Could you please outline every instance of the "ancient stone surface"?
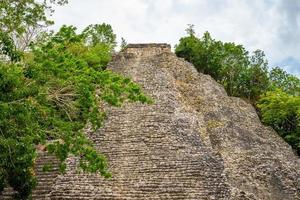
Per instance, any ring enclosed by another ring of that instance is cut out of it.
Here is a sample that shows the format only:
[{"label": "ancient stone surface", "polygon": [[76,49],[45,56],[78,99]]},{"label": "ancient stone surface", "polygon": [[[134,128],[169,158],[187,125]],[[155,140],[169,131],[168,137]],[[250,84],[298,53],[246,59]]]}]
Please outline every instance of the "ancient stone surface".
[{"label": "ancient stone surface", "polygon": [[[53,156],[46,153],[42,151],[39,151],[38,158],[36,161],[35,166],[35,173],[38,178],[38,184],[32,195],[33,200],[34,199],[45,199],[47,196],[51,191],[53,184],[54,186],[55,180],[59,174],[58,164],[58,160]],[[15,192],[10,188],[6,188],[3,192],[3,194],[0,194],[0,199],[12,199],[12,194]],[[43,166],[45,166],[46,165],[50,166],[49,167],[48,171],[43,170]]]},{"label": "ancient stone surface", "polygon": [[[55,172],[52,181],[45,182],[44,196],[34,196],[34,199],[122,199],[130,200],[155,199],[190,199],[275,200],[292,200],[300,199],[300,160],[286,143],[271,129],[262,125],[259,120],[253,107],[242,100],[237,98],[228,97],[224,89],[209,76],[198,73],[192,65],[174,55],[167,44],[131,44],[124,51],[116,55],[108,68],[131,78],[142,86],[146,94],[150,95],[155,101],[152,105],[134,104],[127,104],[120,108],[105,106],[108,116],[104,127],[96,132],[87,131],[88,135],[95,144],[97,149],[108,157],[113,178],[105,179],[97,175],[79,173],[76,167],[77,158],[68,158],[68,169],[66,174],[57,176]],[[43,161],[44,154],[39,158]],[[6,191],[5,197],[11,192]],[[40,180],[42,176],[38,174]]]}]

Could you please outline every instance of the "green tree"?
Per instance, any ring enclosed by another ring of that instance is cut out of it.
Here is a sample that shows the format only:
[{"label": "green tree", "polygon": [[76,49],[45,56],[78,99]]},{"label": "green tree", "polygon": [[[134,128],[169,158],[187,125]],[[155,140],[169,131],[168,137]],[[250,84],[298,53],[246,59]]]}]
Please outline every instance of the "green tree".
[{"label": "green tree", "polygon": [[44,1],[24,0],[20,1],[12,0],[2,0],[0,4],[1,13],[0,18],[0,53],[2,57],[0,65],[0,193],[8,184],[17,191],[16,199],[28,199],[37,182],[34,173],[34,165],[37,154],[36,145],[44,145],[49,153],[56,155],[60,163],[60,168],[63,173],[66,167],[65,160],[71,154],[80,157],[80,167],[87,172],[97,172],[106,177],[110,176],[105,157],[97,152],[84,133],[84,129],[89,122],[95,130],[101,125],[105,117],[105,113],[101,108],[100,103],[105,102],[118,107],[125,101],[151,102],[148,98],[142,94],[141,89],[129,79],[105,70],[105,66],[109,62],[114,45],[115,37],[110,26],[106,25],[107,32],[93,32],[94,28],[98,31],[98,25],[89,26],[84,33],[77,34],[74,26],[63,26],[58,33],[44,33],[35,44],[31,45],[31,51],[21,53],[16,46],[16,39],[26,32],[29,27],[39,27],[46,26],[52,23],[46,18],[46,11],[52,11],[49,3],[62,3],[66,1]]},{"label": "green tree", "polygon": [[[179,44],[178,43],[175,47],[175,52],[177,56],[184,58],[188,61],[192,63],[193,63],[198,59],[194,58],[198,55],[197,54],[195,55],[196,50],[199,48],[198,45],[198,38],[197,38],[193,36],[188,36],[190,37],[185,37],[181,38]],[[197,67],[196,64],[195,67]]]},{"label": "green tree", "polygon": [[17,49],[12,38],[5,32],[0,31],[0,60],[9,60],[13,62],[14,61],[19,61],[21,57],[22,53],[19,51]]},{"label": "green tree", "polygon": [[222,43],[217,41],[213,40],[208,32],[205,32],[203,37],[199,39],[195,35],[190,33],[188,28],[188,32],[189,36],[181,38],[179,43],[180,44],[176,45],[175,52],[177,56],[185,58],[189,62],[193,63],[197,70],[202,73],[209,74],[218,81],[220,70],[222,66],[221,61],[222,63],[222,53],[223,55]]},{"label": "green tree", "polygon": [[296,151],[300,156],[300,96],[296,96],[290,95],[277,88],[276,90],[267,92],[259,101],[257,105],[261,112],[262,116],[262,121],[268,125],[272,126]]},{"label": "green tree", "polygon": [[[68,0],[46,0],[42,1],[30,0],[0,0],[0,31],[2,35],[4,34],[13,40],[17,49],[20,46],[16,45],[22,43],[22,50],[25,50],[37,34],[36,30],[53,24],[53,21],[47,19],[47,13],[53,13],[52,5],[64,5]],[[3,46],[2,42],[0,45]]]},{"label": "green tree", "polygon": [[248,66],[247,66],[240,72],[240,76],[239,80],[237,84],[239,85],[239,94],[238,96],[244,97],[248,99],[254,104],[260,97],[263,94],[268,90],[270,86],[268,74],[268,63],[266,59],[265,60],[265,55],[263,51],[259,50],[257,50],[253,52],[253,54],[249,59]]},{"label": "green tree", "polygon": [[84,30],[82,34],[85,40],[86,44],[90,46],[94,46],[100,43],[104,43],[109,45],[112,48],[110,49],[114,49],[116,45],[116,36],[113,32],[111,25],[103,23],[104,24],[98,24],[90,25],[86,28]]},{"label": "green tree", "polygon": [[259,50],[255,51],[251,57],[242,45],[237,45],[230,42],[223,43],[222,41],[217,41],[211,37],[210,33],[205,32],[202,38],[197,38],[194,32],[189,29],[194,28],[190,26],[187,30],[188,36],[180,39],[179,43],[175,48],[175,52],[177,56],[182,57],[193,64],[199,72],[211,75],[215,80],[222,84],[227,92],[229,96],[236,96],[246,98],[254,104],[261,94],[263,94],[267,89],[269,84],[267,62],[263,51]]},{"label": "green tree", "polygon": [[236,45],[233,43],[223,43],[223,45],[220,41],[220,45],[216,48],[219,48],[221,53],[220,54],[220,58],[218,58],[220,61],[220,69],[218,69],[218,79],[217,79],[225,88],[225,89],[230,96],[241,96],[241,89],[242,89],[240,84],[241,80],[241,74],[247,69],[248,61],[248,53],[244,48],[244,47],[240,45]]},{"label": "green tree", "polygon": [[274,89],[278,88],[289,94],[294,95],[300,95],[300,79],[293,75],[289,74],[285,71],[282,69],[278,67],[276,67],[271,70],[269,75],[270,77],[271,85],[272,89]]},{"label": "green tree", "polygon": [[57,156],[60,162],[60,168],[63,173],[66,166],[65,161],[70,153],[80,158],[80,167],[84,170],[90,172],[99,172],[106,177],[110,176],[107,167],[106,159],[94,149],[93,145],[86,137],[83,130],[87,123],[91,123],[95,129],[100,127],[105,117],[105,112],[98,106],[104,101],[115,106],[120,106],[125,101],[134,101],[149,102],[148,98],[142,94],[139,86],[128,79],[115,74],[109,71],[102,70],[109,60],[110,44],[102,44],[91,47],[86,45],[85,41],[81,34],[76,34],[76,28],[63,26],[58,33],[51,36],[49,41],[36,46],[32,49],[32,59],[28,59],[25,64],[11,63],[0,63],[0,115],[0,156],[1,160],[0,167],[0,182],[1,190],[7,183],[19,192],[17,198],[26,199],[30,194],[36,183],[34,175],[34,163],[36,156],[36,145],[41,144],[45,145],[48,152]]}]

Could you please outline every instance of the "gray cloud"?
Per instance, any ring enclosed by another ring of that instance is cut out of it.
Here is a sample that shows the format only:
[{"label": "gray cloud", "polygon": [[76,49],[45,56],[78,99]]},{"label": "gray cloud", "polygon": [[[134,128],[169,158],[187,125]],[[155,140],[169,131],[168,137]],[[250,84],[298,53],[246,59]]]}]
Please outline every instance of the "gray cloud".
[{"label": "gray cloud", "polygon": [[299,44],[300,40],[299,41],[300,31],[300,1],[298,0],[282,0],[279,4],[279,6],[278,11],[281,12],[282,20],[281,26],[279,31],[282,41],[289,45],[294,45]]},{"label": "gray cloud", "polygon": [[106,22],[112,25],[119,38],[123,37],[129,42],[166,42],[174,45],[178,42],[179,38],[185,35],[185,29],[188,24],[194,24],[197,32],[201,36],[204,31],[209,31],[214,38],[225,41],[232,41],[244,45],[249,50],[261,49],[265,51],[271,65],[275,65],[276,63],[289,64],[290,73],[298,67],[295,63],[284,63],[290,57],[300,61],[300,27],[300,0],[294,0],[215,0],[128,0],[124,1],[116,0],[70,0],[67,6],[56,8],[56,12],[53,17],[56,22],[54,29],[58,29],[62,24],[71,24],[75,25],[81,29],[90,24]]}]

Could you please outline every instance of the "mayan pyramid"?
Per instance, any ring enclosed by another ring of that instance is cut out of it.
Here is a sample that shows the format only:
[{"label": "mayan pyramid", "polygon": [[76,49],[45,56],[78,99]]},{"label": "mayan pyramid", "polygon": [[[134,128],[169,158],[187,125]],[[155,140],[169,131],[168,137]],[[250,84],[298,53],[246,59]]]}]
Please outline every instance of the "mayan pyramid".
[{"label": "mayan pyramid", "polygon": [[[238,98],[228,97],[223,87],[213,80],[210,76],[198,73],[193,65],[176,56],[171,50],[170,45],[164,44],[131,44],[123,51],[115,55],[108,69],[129,77],[141,85],[145,93],[153,98],[154,103],[149,105],[140,103],[126,104],[120,108],[105,106],[108,117],[103,128],[95,132],[87,131],[88,136],[95,144],[97,149],[108,158],[111,172],[114,176],[110,179],[105,179],[98,175],[80,173],[76,167],[78,160],[74,158],[68,158],[68,169],[66,175],[60,175],[55,167],[51,172],[41,172],[42,164],[51,161],[56,161],[53,157],[41,152],[36,164],[36,173],[38,177],[39,184],[33,194],[33,199],[60,200],[58,199],[139,200],[157,199],[164,200],[170,199],[179,200],[195,200],[199,199],[208,200],[226,199],[235,200],[295,200],[300,199],[300,159],[293,152],[290,146],[281,139],[272,129],[261,124],[254,108],[249,104]],[[10,199],[11,190],[7,188],[0,199]]]}]

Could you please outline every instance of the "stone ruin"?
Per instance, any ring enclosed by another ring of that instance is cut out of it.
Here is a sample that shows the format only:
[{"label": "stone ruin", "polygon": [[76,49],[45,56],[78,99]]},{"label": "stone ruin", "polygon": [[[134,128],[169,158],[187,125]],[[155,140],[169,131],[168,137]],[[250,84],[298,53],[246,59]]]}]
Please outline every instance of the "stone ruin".
[{"label": "stone ruin", "polygon": [[[94,174],[79,173],[76,167],[78,160],[74,158],[68,158],[68,169],[66,174],[60,175],[56,166],[49,172],[42,172],[42,165],[51,161],[57,163],[53,156],[41,151],[36,164],[36,172],[39,184],[33,194],[33,199],[57,200],[61,199],[136,200],[152,199],[193,200],[199,199],[208,200],[295,200],[300,199],[300,159],[293,152],[290,146],[281,139],[274,130],[261,124],[254,108],[240,98],[229,97],[222,86],[215,81],[209,76],[197,72],[194,66],[175,55],[168,44],[129,44],[126,49],[115,55],[109,65],[108,69],[129,77],[141,85],[146,94],[153,98],[154,103],[150,105],[138,103],[132,104],[126,104],[120,108],[105,106],[108,117],[103,128],[95,132],[87,131],[88,136],[95,144],[96,148],[108,158],[111,172],[113,176],[110,180]],[[0,199],[11,199],[12,189],[6,189],[0,197]]]}]

